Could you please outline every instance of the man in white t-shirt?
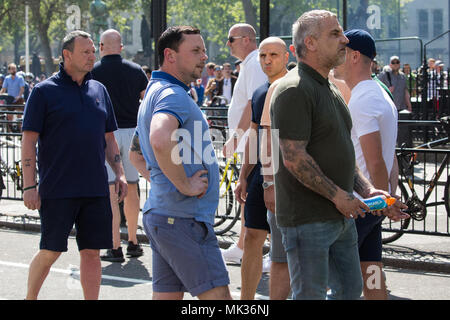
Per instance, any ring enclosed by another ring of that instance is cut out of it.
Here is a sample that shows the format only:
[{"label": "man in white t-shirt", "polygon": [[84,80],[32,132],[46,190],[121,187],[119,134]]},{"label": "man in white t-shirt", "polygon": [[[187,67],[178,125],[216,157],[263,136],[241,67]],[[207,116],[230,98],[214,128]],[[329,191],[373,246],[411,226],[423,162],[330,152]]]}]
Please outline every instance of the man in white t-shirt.
[{"label": "man in white t-shirt", "polygon": [[262,85],[267,82],[267,77],[262,70],[258,58],[258,52],[256,40],[256,31],[250,24],[234,24],[229,31],[227,45],[230,47],[231,55],[241,60],[239,77],[236,83],[228,112],[228,126],[230,130],[230,137],[224,147],[223,151],[224,157],[231,157],[235,151],[242,152],[245,144],[245,133],[250,126],[251,116],[251,101],[254,91]]},{"label": "man in white t-shirt", "polygon": [[[251,101],[254,91],[268,81],[266,74],[263,71],[259,62],[257,45],[256,40],[256,31],[250,24],[234,24],[229,31],[227,44],[230,48],[231,55],[241,60],[239,77],[236,82],[228,111],[228,116],[229,138],[223,148],[223,155],[227,158],[232,157],[234,152],[243,153],[252,115]],[[222,252],[225,261],[239,264],[243,253],[243,236],[245,233],[244,221],[242,218],[241,225],[241,231],[239,239],[237,243],[226,250]],[[241,207],[241,212],[244,212],[243,207]]]},{"label": "man in white t-shirt", "polygon": [[[384,190],[393,194],[396,188],[395,184],[391,186],[390,175],[396,161],[395,154],[395,148],[397,133],[397,109],[389,96],[376,81],[371,79],[371,63],[376,54],[375,42],[370,34],[363,30],[357,29],[344,32],[349,41],[346,50],[346,63],[334,69],[334,76],[345,81],[351,91],[351,96],[348,106],[351,114],[353,125],[351,135],[355,150],[357,164],[365,177],[369,179],[375,188]],[[360,260],[364,283],[364,299],[387,299],[387,291],[382,272],[381,252],[382,248],[381,229],[381,223],[384,217],[375,215],[367,215],[363,218],[357,218],[356,223],[358,236]],[[367,285],[374,273],[380,275],[377,280],[380,285],[373,288]]]}]

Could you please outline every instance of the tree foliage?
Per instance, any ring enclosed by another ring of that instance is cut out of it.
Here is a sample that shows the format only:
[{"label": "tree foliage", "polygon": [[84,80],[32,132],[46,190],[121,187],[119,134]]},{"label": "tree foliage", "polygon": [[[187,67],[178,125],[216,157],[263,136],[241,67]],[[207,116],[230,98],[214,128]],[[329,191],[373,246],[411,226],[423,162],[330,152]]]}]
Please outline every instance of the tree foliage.
[{"label": "tree foliage", "polygon": [[[53,71],[53,57],[59,57],[62,38],[67,33],[66,22],[68,15],[66,11],[68,6],[73,4],[78,5],[83,13],[81,28],[89,31],[89,5],[92,0],[1,0],[0,13],[0,29],[2,33],[0,40],[0,52],[6,47],[14,47],[17,55],[24,50],[24,25],[23,21],[25,4],[30,5],[30,30],[32,50],[40,49],[40,54],[45,56],[47,70]],[[236,23],[246,22],[254,26],[259,35],[259,9],[260,1],[254,0],[167,0],[167,22],[168,26],[184,24],[196,26],[201,30],[205,40],[209,56],[217,62],[222,63],[231,59],[226,43],[229,28]],[[270,14],[270,35],[283,35],[287,36],[291,34],[292,23],[304,12],[315,8],[326,9],[337,13],[342,23],[342,6],[343,0],[272,0]],[[388,1],[382,0],[348,0],[348,19],[349,27],[363,27],[369,15],[367,11],[368,6],[375,4],[382,8],[382,26],[394,23],[388,20],[398,15],[398,8],[400,3],[400,14],[402,23],[405,23],[405,16],[402,10],[405,4],[413,0]],[[129,28],[127,23],[137,15],[144,14],[148,25],[151,25],[150,9],[152,0],[103,0],[107,5],[113,26],[121,32],[125,31]],[[370,31],[377,38],[386,37],[395,29],[384,28]],[[397,20],[393,21],[398,24]]]}]

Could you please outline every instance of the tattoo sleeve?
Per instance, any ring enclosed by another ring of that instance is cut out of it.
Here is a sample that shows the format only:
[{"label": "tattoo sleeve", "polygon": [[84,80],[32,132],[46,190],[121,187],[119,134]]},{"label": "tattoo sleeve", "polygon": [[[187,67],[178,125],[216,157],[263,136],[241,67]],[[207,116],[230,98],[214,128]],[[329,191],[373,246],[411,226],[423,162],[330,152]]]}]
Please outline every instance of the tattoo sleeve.
[{"label": "tattoo sleeve", "polygon": [[369,189],[373,187],[369,180],[364,176],[358,166],[355,167],[354,184],[354,189],[357,193],[363,197],[366,197],[367,193],[368,193]]},{"label": "tattoo sleeve", "polygon": [[142,153],[140,145],[139,137],[135,134],[134,136],[133,134],[132,142],[130,147],[130,151],[135,152],[136,152],[141,155],[142,155]]},{"label": "tattoo sleeve", "polygon": [[314,159],[306,152],[307,141],[298,141],[294,140],[280,139],[280,147],[284,164],[289,172],[295,176],[297,180],[310,189],[315,192],[330,200],[334,198],[337,193],[338,188],[322,171]]}]

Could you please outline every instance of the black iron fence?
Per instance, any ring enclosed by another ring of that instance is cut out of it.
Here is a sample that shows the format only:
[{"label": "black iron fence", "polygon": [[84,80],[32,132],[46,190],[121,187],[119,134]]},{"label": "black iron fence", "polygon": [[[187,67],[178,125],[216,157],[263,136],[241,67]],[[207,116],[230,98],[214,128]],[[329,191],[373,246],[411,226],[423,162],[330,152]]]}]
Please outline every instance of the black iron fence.
[{"label": "black iron fence", "polygon": [[[23,106],[2,105],[0,109],[0,147],[1,169],[4,185],[2,199],[22,200],[20,181],[17,176],[20,166],[21,134],[18,130],[21,123],[22,111],[11,111],[11,108],[21,109]],[[450,205],[448,201],[450,196],[449,183],[450,170],[449,163],[445,163],[443,171],[428,202],[431,206],[426,207],[426,217],[421,221],[411,220],[407,229],[402,230],[400,224],[383,224],[383,230],[387,232],[394,232],[401,231],[405,233],[450,236],[450,220],[448,213]],[[426,193],[434,176],[442,164],[445,155],[450,153],[450,150],[442,149],[447,146],[441,146],[439,150],[434,149],[428,150],[412,149],[417,154],[417,158],[412,167],[413,177],[413,188],[420,198]],[[399,133],[403,132],[411,141],[409,147],[446,137],[440,123],[435,120],[420,121],[416,120],[399,120]],[[227,105],[217,107],[201,107],[215,133],[211,135],[218,142],[215,146],[218,157],[221,153],[220,148],[226,138],[227,118]],[[141,189],[142,205],[148,194],[149,184],[142,178],[140,183]],[[412,192],[408,190],[404,179],[399,179],[409,194]],[[10,120],[6,119],[8,115],[14,117]]]},{"label": "black iron fence", "polygon": [[22,200],[22,187],[23,187],[20,161],[21,157],[21,135],[20,131],[24,106],[20,105],[0,104],[0,185],[1,199]]}]

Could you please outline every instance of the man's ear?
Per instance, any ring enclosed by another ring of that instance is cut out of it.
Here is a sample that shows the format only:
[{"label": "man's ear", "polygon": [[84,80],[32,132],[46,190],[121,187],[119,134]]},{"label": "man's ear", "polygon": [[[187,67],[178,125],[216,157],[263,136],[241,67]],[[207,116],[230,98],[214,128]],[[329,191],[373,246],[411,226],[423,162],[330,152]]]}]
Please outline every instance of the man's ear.
[{"label": "man's ear", "polygon": [[295,48],[293,44],[292,43],[289,47],[290,52],[294,55],[294,58],[296,56],[296,52]]},{"label": "man's ear", "polygon": [[173,63],[175,60],[175,54],[174,56],[175,50],[169,48],[165,48],[164,51],[164,60]]},{"label": "man's ear", "polygon": [[307,36],[304,40],[304,43],[306,47],[307,47],[309,51],[316,51],[316,45],[317,41],[311,36]]},{"label": "man's ear", "polygon": [[66,61],[70,60],[71,56],[72,53],[69,50],[65,49],[64,49],[62,53],[63,55],[64,61]]}]

